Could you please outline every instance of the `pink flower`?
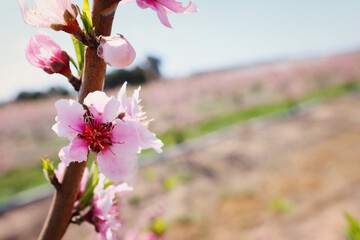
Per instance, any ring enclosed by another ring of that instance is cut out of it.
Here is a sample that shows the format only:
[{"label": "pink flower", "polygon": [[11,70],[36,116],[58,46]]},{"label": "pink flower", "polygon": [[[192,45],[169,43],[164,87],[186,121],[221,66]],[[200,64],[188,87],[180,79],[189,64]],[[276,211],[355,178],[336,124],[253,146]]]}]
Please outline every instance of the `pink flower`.
[{"label": "pink flower", "polygon": [[69,65],[70,58],[66,52],[62,50],[58,44],[47,34],[43,32],[38,32],[33,36],[31,37],[28,45],[25,51],[26,57],[27,59],[33,66],[41,68],[46,72],[50,74],[59,73],[67,77],[71,72]]},{"label": "pink flower", "polygon": [[[197,12],[199,11],[196,5],[190,1],[187,7],[183,7],[181,2],[178,2],[174,0],[136,0],[138,6],[143,9],[150,8],[157,12],[158,18],[160,19],[161,23],[167,27],[172,28],[167,16],[168,13],[173,12],[181,14],[186,13]],[[123,3],[122,4],[135,0],[123,0],[119,3]]]},{"label": "pink flower", "polygon": [[152,148],[159,153],[161,153],[163,145],[164,145],[160,139],[156,138],[155,134],[149,131],[147,127],[149,123],[146,119],[146,113],[142,111],[142,107],[140,105],[141,100],[139,98],[139,94],[141,87],[135,90],[134,91],[131,97],[127,97],[126,90],[127,82],[125,82],[121,88],[118,94],[118,99],[120,103],[120,109],[119,107],[120,115],[123,120],[133,122],[139,137],[139,145],[141,149],[145,149]]},{"label": "pink flower", "polygon": [[61,30],[73,34],[79,30],[79,26],[76,20],[77,12],[75,5],[71,4],[70,0],[35,0],[36,7],[29,8],[27,4],[27,0],[18,0],[23,18],[25,23],[33,26],[40,27],[51,28],[57,31]]},{"label": "pink flower", "polygon": [[116,233],[120,230],[121,226],[120,205],[119,201],[122,196],[128,192],[134,190],[127,183],[123,183],[119,185],[111,185],[104,189],[104,184],[105,176],[101,174],[99,176],[99,182],[94,191],[94,197],[91,203],[91,209],[90,216],[88,216],[89,222],[95,226],[96,231],[100,233],[103,240],[111,240],[116,239]]},{"label": "pink flower", "polygon": [[107,37],[101,37],[100,41],[100,45],[98,46],[97,53],[99,57],[103,58],[105,62],[109,65],[113,67],[119,68],[123,68],[127,67],[132,64],[136,56],[135,50],[127,40],[122,35],[118,34],[113,36]]},{"label": "pink flower", "polygon": [[62,99],[56,102],[55,105],[58,115],[56,118],[57,123],[53,126],[53,130],[61,137],[68,137],[71,143],[61,149],[59,155],[60,159],[67,165],[71,162],[79,162],[86,161],[89,150],[96,154],[96,159],[100,171],[108,178],[113,181],[119,180],[130,172],[134,167],[136,154],[139,148],[139,140],[135,126],[133,122],[124,121],[118,118],[119,101],[113,97],[109,97],[103,92],[97,91],[89,94],[85,99],[83,106],[74,100],[66,100]]}]

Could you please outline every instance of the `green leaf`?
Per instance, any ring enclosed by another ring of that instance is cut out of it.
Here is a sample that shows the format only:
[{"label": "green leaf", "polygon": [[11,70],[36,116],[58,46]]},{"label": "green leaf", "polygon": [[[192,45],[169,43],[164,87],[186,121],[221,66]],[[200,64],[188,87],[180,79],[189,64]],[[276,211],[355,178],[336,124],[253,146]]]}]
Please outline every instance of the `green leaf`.
[{"label": "green leaf", "polygon": [[93,33],[93,26],[92,22],[90,9],[89,2],[88,0],[84,0],[83,7],[83,15],[81,17],[82,22],[83,20],[84,27],[87,33],[92,35]]},{"label": "green leaf", "polygon": [[73,65],[76,69],[79,75],[80,75],[79,69],[74,59],[70,56],[70,60]]},{"label": "green leaf", "polygon": [[345,216],[347,220],[348,224],[348,225],[345,230],[345,235],[347,240],[360,240],[360,226],[357,220],[349,214],[347,213],[345,213]]},{"label": "green leaf", "polygon": [[74,45],[75,50],[78,62],[78,67],[77,69],[80,77],[82,75],[83,67],[84,67],[85,51],[85,45],[72,36],[72,40]]},{"label": "green leaf", "polygon": [[88,0],[84,0],[82,10],[81,12],[78,6],[77,6],[79,14],[80,12],[80,17],[81,19],[86,32],[92,35],[93,33],[93,26],[90,9],[89,2]]},{"label": "green leaf", "polygon": [[93,197],[94,193],[93,193],[95,188],[98,183],[99,179],[98,174],[98,169],[97,164],[94,163],[90,171],[88,180],[84,191],[80,197],[79,201],[82,208],[84,208],[88,206]]},{"label": "green leaf", "polygon": [[45,159],[41,158],[42,164],[45,171],[48,177],[49,182],[50,181],[55,177],[54,168],[53,162],[50,162],[50,161],[46,156]]}]

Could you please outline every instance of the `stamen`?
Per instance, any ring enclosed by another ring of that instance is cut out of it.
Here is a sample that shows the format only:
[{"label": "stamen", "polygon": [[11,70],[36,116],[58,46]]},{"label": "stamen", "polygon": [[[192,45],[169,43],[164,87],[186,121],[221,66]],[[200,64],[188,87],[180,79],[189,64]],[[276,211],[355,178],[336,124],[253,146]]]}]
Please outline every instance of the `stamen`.
[{"label": "stamen", "polygon": [[70,125],[68,125],[68,127],[78,132],[81,132],[81,130],[78,130],[74,128]]},{"label": "stamen", "polygon": [[108,150],[114,155],[117,155],[111,150],[110,146]]},{"label": "stamen", "polygon": [[84,139],[89,146],[89,149],[96,154],[98,154],[105,150],[110,150],[112,153],[111,148],[112,144],[117,142],[112,140],[112,132],[115,127],[112,122],[108,122],[104,123],[101,122],[101,118],[98,116],[95,117],[88,109],[84,115],[84,120],[86,124],[85,129],[77,136],[80,138]]}]

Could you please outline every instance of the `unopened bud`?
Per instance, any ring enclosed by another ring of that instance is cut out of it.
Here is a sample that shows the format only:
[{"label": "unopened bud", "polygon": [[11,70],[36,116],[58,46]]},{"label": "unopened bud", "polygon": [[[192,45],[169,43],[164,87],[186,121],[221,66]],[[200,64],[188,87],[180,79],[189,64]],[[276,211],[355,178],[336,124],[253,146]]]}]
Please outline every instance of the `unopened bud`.
[{"label": "unopened bud", "polygon": [[50,36],[43,32],[38,32],[31,38],[29,43],[26,49],[26,56],[28,60],[33,66],[41,68],[46,72],[50,74],[59,73],[67,77],[71,71],[69,66],[70,58],[67,53],[63,51],[60,47],[54,40],[50,38]]},{"label": "unopened bud", "polygon": [[62,62],[60,61],[56,61],[56,60],[51,63],[51,68],[53,71],[54,72],[59,72],[63,70],[65,66],[66,65]]},{"label": "unopened bud", "polygon": [[122,35],[118,34],[113,36],[107,37],[102,37],[101,35],[100,41],[100,45],[98,46],[97,53],[99,57],[103,58],[105,62],[109,65],[113,67],[119,68],[123,68],[127,67],[132,64],[136,56],[136,52],[129,42]]}]

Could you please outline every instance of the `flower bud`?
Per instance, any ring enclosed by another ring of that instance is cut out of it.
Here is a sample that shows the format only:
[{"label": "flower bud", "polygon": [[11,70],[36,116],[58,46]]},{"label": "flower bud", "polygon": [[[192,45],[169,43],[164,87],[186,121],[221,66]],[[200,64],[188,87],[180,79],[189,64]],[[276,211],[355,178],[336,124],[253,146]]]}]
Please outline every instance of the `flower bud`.
[{"label": "flower bud", "polygon": [[31,37],[28,45],[25,51],[27,59],[33,66],[41,68],[46,72],[50,74],[59,73],[65,76],[69,76],[71,72],[69,65],[70,58],[66,52],[62,50],[58,44],[47,34],[43,32],[38,32],[33,36]]},{"label": "flower bud", "polygon": [[127,67],[132,64],[136,56],[135,50],[127,40],[122,35],[118,34],[118,35],[107,37],[101,37],[100,41],[100,45],[98,46],[97,53],[99,57],[103,58],[105,62],[109,65],[113,67],[119,68],[123,68]]}]

